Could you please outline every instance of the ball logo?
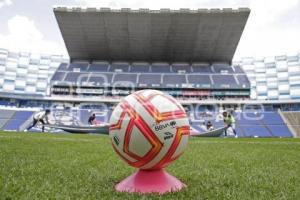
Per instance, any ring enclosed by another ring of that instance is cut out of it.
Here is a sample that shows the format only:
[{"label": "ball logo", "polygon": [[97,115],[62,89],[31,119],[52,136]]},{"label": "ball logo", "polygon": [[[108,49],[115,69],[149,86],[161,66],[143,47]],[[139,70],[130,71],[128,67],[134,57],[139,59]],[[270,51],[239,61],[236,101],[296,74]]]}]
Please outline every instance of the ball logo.
[{"label": "ball logo", "polygon": [[164,135],[164,140],[167,140],[173,138],[174,135],[173,134],[169,132],[166,132],[164,133],[165,137]]},{"label": "ball logo", "polygon": [[176,122],[177,121],[173,121],[163,124],[155,125],[155,131],[159,131],[164,129],[168,127],[170,127],[175,128]]},{"label": "ball logo", "polygon": [[114,136],[113,139],[116,145],[119,145],[119,138],[116,136]]},{"label": "ball logo", "polygon": [[111,124],[109,133],[112,143],[113,148],[119,156],[131,166],[142,169],[159,169],[165,167],[181,156],[184,150],[187,145],[190,128],[186,114],[183,108],[174,98],[159,91],[153,90],[143,90],[134,93],[128,96],[116,106],[111,116],[110,123]]}]

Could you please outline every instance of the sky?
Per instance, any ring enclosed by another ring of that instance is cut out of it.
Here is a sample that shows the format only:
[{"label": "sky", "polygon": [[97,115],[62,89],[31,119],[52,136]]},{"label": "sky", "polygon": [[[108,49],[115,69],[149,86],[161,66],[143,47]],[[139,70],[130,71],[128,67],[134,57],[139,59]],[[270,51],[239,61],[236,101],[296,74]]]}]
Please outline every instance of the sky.
[{"label": "sky", "polygon": [[4,48],[13,51],[18,51],[47,54],[59,54],[68,55],[52,9],[53,6],[59,5],[93,7],[128,8],[147,8],[152,9],[169,8],[173,9],[186,8],[194,9],[203,8],[231,8],[248,7],[252,10],[234,57],[235,60],[245,57],[258,57],[300,53],[300,0],[100,0],[4,0],[0,0],[0,48]]}]

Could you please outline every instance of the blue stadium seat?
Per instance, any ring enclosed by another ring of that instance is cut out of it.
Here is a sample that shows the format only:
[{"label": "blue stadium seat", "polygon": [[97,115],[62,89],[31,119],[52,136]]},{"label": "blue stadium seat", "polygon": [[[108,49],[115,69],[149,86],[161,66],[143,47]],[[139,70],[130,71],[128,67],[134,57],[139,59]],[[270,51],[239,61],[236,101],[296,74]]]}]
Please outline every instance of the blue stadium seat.
[{"label": "blue stadium seat", "polygon": [[147,63],[132,63],[131,67],[130,68],[130,72],[142,73],[144,72],[148,73],[150,70],[150,65]]},{"label": "blue stadium seat", "polygon": [[89,63],[87,62],[73,62],[75,63],[71,63],[69,66],[68,70],[70,71],[74,71],[78,72],[82,71],[86,71],[89,65]]},{"label": "blue stadium seat", "polygon": [[16,131],[20,130],[21,126],[22,125],[32,116],[34,112],[30,111],[16,111],[15,115],[7,122],[3,128],[5,130],[9,130]]},{"label": "blue stadium seat", "polygon": [[268,125],[268,127],[271,131],[273,136],[280,137],[293,137],[292,133],[290,131],[286,125]]},{"label": "blue stadium seat", "polygon": [[207,63],[193,63],[192,66],[192,71],[195,73],[213,73],[211,66]]},{"label": "blue stadium seat", "polygon": [[236,123],[238,128],[245,131],[245,136],[250,137],[250,136],[269,137],[275,136],[276,137],[291,137],[292,135],[288,128],[287,127],[284,123],[280,115],[276,112],[260,112],[256,113],[247,111],[249,112],[243,112],[236,116]]},{"label": "blue stadium seat", "polygon": [[69,82],[77,82],[78,78],[81,74],[82,73],[76,72],[68,72],[64,80],[64,81]]},{"label": "blue stadium seat", "polygon": [[240,128],[242,127],[236,126],[236,129],[235,129],[238,137],[244,137],[245,136],[243,130]]},{"label": "blue stadium seat", "polygon": [[81,123],[87,125],[88,123],[88,119],[92,113],[91,111],[87,110],[84,109],[83,111],[83,109],[79,111],[79,119]]},{"label": "blue stadium seat", "polygon": [[93,72],[107,72],[109,67],[109,63],[107,62],[93,62],[93,63],[89,65],[88,71]]},{"label": "blue stadium seat", "polygon": [[193,84],[206,84],[211,85],[211,81],[209,76],[205,75],[197,75],[191,74],[193,75],[187,75],[187,77],[188,83]]},{"label": "blue stadium seat", "polygon": [[119,82],[124,82],[133,83],[135,85],[137,82],[137,74],[132,73],[124,74],[117,74],[119,73],[115,74],[113,81],[114,83]]},{"label": "blue stadium seat", "polygon": [[25,120],[13,119],[9,121],[3,128],[3,130],[15,131],[19,131],[20,126],[25,122]]},{"label": "blue stadium seat", "polygon": [[51,80],[54,81],[63,81],[64,78],[66,74],[66,72],[64,72],[56,71]]},{"label": "blue stadium seat", "polygon": [[0,105],[7,106],[9,105],[9,101],[4,100],[0,100]]},{"label": "blue stadium seat", "polygon": [[32,116],[34,112],[32,111],[17,111],[14,116],[14,120],[15,119],[25,120],[23,119],[27,120],[30,116]]},{"label": "blue stadium seat", "polygon": [[235,79],[233,75],[213,75],[212,78],[214,82],[214,85],[218,87],[226,87],[224,88],[231,87],[236,87],[238,86]]},{"label": "blue stadium seat", "polygon": [[151,71],[154,73],[169,73],[171,72],[170,67],[171,66],[167,63],[153,63],[151,66]]},{"label": "blue stadium seat", "polygon": [[113,74],[111,73],[91,73],[88,82],[93,85],[96,86],[103,86],[103,85],[107,86],[111,84],[112,80],[112,78]]},{"label": "blue stadium seat", "polygon": [[129,64],[125,62],[113,62],[110,66],[109,71],[112,72],[128,72],[129,70]]},{"label": "blue stadium seat", "polygon": [[173,64],[172,65],[172,71],[176,73],[191,73],[191,66],[187,63],[175,63]]},{"label": "blue stadium seat", "polygon": [[0,113],[0,129],[2,129],[10,119],[14,116],[15,112],[16,111],[10,110],[1,110]]},{"label": "blue stadium seat", "polygon": [[161,83],[161,74],[140,74],[139,77],[138,83],[141,84],[151,85],[153,84],[160,85]]},{"label": "blue stadium seat", "polygon": [[240,85],[243,85],[250,86],[250,82],[247,76],[245,75],[236,75],[236,76],[238,80]]},{"label": "blue stadium seat", "polygon": [[68,69],[68,64],[66,63],[61,63],[58,68],[58,71],[67,71]]},{"label": "blue stadium seat", "polygon": [[271,125],[283,125],[284,123],[284,122],[281,117],[277,112],[263,112],[265,113],[261,113],[263,114],[263,118],[262,120],[264,124]]},{"label": "blue stadium seat", "polygon": [[261,125],[261,121],[259,121],[263,118],[262,117],[261,113],[258,113],[256,114],[252,112],[244,112],[240,113],[235,117],[236,121],[237,124],[240,125]]},{"label": "blue stadium seat", "polygon": [[269,132],[267,128],[262,125],[245,125],[241,126],[238,126],[243,129],[246,137],[251,137],[255,136],[262,137],[272,137],[271,133]]},{"label": "blue stadium seat", "polygon": [[164,74],[163,77],[163,84],[177,84],[181,85],[182,84],[186,84],[186,77],[185,75],[169,74]]},{"label": "blue stadium seat", "polygon": [[215,72],[218,73],[234,73],[232,66],[227,63],[214,63],[213,66]]},{"label": "blue stadium seat", "polygon": [[81,83],[85,81],[87,81],[88,76],[89,78],[89,73],[72,72],[71,72],[68,72],[64,80],[64,81],[72,83]]}]

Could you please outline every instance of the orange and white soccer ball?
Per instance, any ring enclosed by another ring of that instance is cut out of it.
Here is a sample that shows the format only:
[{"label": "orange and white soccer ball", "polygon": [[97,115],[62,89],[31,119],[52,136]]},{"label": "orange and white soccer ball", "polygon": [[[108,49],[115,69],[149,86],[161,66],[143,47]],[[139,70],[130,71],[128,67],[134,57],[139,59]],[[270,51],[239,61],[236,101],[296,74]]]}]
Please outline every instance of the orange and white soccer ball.
[{"label": "orange and white soccer ball", "polygon": [[109,133],[112,143],[112,145],[117,154],[130,165],[137,168],[150,170],[164,168],[179,157],[187,146],[190,128],[187,116],[183,108],[178,101],[171,96],[155,90],[141,90],[130,95],[117,105],[112,114],[110,120],[110,126]]}]

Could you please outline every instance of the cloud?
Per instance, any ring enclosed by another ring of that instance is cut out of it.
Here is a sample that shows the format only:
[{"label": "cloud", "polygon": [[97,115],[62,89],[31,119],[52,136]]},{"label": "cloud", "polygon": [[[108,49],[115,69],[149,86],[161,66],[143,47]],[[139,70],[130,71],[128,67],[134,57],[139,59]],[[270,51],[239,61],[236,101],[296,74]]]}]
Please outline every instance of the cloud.
[{"label": "cloud", "polygon": [[6,48],[10,50],[19,51],[31,52],[35,53],[58,54],[65,54],[64,49],[62,46],[55,42],[45,40],[43,35],[37,28],[33,20],[29,19],[28,17],[16,15],[12,18],[8,20],[7,24],[9,33],[6,35],[0,35],[0,43],[2,48]]},{"label": "cloud", "polygon": [[12,4],[12,1],[10,0],[0,0],[0,9],[5,6],[8,6]]},{"label": "cloud", "polygon": [[298,6],[299,4],[299,0],[287,0],[283,1],[265,0],[253,0],[249,2],[249,7],[250,7],[252,11],[250,21],[251,25],[255,25],[256,27],[260,27],[265,25],[266,24],[277,23],[279,22],[281,17],[286,14],[292,9]]},{"label": "cloud", "polygon": [[274,0],[253,0],[248,2],[251,9],[251,13],[237,50],[235,56],[236,60],[242,57],[251,56],[255,57],[264,56],[270,56],[296,53],[300,51],[298,44],[300,43],[300,16],[299,12],[300,6],[300,1],[298,0],[272,1]]}]

